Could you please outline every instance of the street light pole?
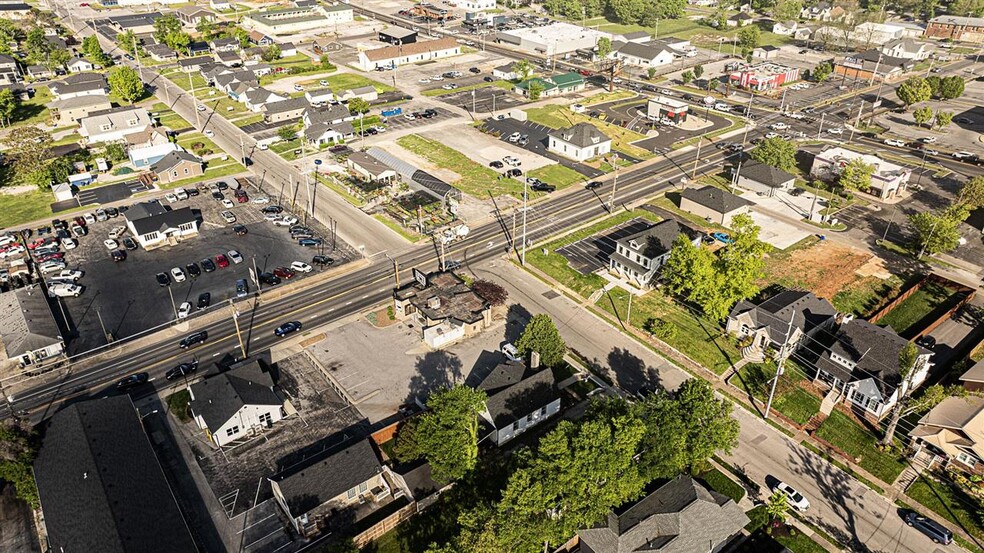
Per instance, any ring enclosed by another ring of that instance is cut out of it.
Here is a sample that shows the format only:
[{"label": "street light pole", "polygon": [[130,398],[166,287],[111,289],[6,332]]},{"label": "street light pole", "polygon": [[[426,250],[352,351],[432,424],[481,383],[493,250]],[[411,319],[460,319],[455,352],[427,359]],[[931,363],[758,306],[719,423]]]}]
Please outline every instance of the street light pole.
[{"label": "street light pole", "polygon": [[239,312],[235,307],[233,303],[233,298],[229,299],[230,306],[233,310],[232,316],[235,328],[241,351],[243,358],[247,357],[247,352],[244,345],[238,320]]},{"label": "street light pole", "polygon": [[521,265],[525,267],[525,263],[527,244],[527,209],[528,195],[527,188],[528,184],[524,178],[523,199],[523,215],[522,219],[523,233],[523,239],[521,257]]}]

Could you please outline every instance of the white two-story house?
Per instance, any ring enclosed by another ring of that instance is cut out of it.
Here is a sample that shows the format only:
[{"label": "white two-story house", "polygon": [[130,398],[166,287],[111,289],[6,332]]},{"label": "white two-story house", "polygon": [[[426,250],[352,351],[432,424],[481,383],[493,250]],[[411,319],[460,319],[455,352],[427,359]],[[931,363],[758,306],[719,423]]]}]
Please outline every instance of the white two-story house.
[{"label": "white two-story house", "polygon": [[635,283],[640,287],[647,288],[651,286],[658,271],[665,263],[670,254],[674,240],[683,233],[695,246],[700,243],[700,233],[691,228],[672,219],[667,219],[638,232],[617,240],[616,249],[610,256],[610,270]]}]

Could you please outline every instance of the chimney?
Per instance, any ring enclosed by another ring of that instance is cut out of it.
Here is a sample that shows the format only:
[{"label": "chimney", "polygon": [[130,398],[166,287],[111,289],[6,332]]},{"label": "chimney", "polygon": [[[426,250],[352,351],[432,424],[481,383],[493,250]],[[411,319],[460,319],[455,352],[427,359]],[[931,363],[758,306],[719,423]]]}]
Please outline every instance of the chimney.
[{"label": "chimney", "polygon": [[427,300],[427,304],[430,309],[436,309],[440,308],[441,304],[441,298],[438,296],[433,296]]},{"label": "chimney", "polygon": [[531,352],[530,359],[530,369],[538,369],[540,366],[540,354],[535,350]]}]

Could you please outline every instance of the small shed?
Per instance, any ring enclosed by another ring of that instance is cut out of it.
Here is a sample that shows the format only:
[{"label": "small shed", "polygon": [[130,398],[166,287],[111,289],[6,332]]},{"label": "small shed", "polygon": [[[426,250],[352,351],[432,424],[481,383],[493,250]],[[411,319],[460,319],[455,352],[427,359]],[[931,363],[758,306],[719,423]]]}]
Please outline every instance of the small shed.
[{"label": "small shed", "polygon": [[54,195],[56,202],[71,200],[74,196],[73,190],[71,185],[67,183],[53,185],[51,189]]},{"label": "small shed", "polygon": [[95,180],[92,174],[88,172],[84,172],[69,176],[69,184],[78,187],[85,186],[90,184]]}]

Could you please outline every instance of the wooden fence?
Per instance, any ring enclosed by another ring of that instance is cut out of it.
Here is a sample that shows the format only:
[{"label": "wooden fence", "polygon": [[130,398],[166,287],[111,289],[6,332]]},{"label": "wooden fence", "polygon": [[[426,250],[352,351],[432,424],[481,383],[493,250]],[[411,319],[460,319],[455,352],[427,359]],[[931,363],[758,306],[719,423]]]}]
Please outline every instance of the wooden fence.
[{"label": "wooden fence", "polygon": [[361,548],[395,528],[400,524],[418,513],[418,509],[417,502],[412,502],[397,511],[383,519],[367,529],[353,537],[353,541],[356,546]]}]

